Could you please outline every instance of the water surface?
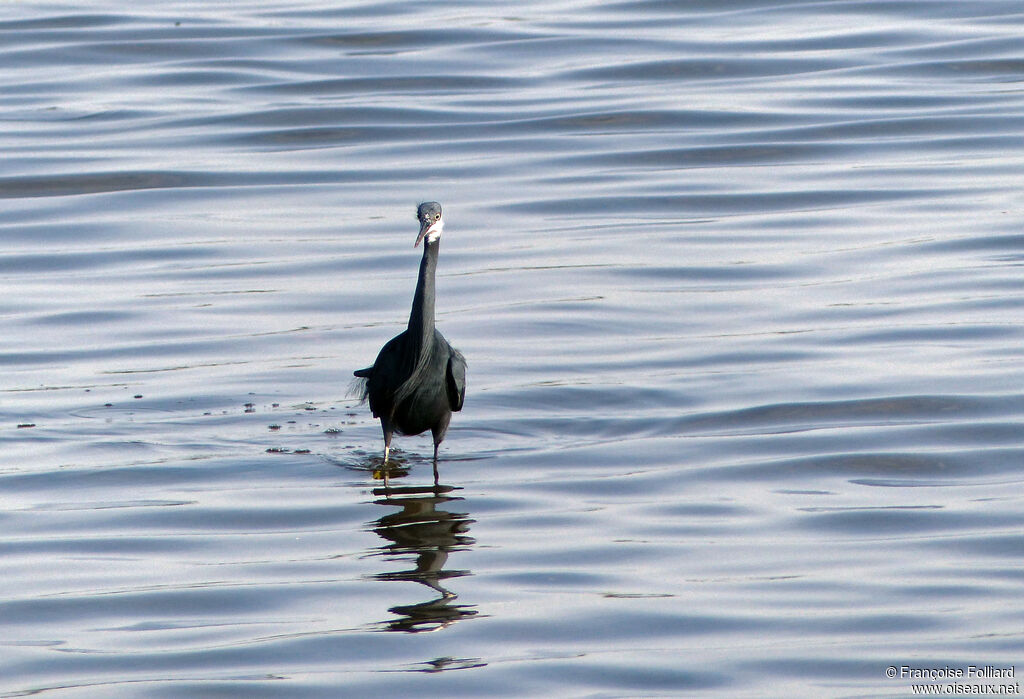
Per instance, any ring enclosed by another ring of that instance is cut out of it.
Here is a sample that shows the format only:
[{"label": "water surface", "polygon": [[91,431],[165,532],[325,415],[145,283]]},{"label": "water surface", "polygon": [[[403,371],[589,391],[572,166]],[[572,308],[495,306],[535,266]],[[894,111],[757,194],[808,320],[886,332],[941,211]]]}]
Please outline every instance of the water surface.
[{"label": "water surface", "polygon": [[[2,696],[716,696],[897,696],[911,693],[911,681],[885,677],[886,666],[1023,665],[1023,318],[1024,14],[1017,2],[642,2],[619,3],[314,3],[12,4],[0,8],[0,206],[2,511]],[[345,396],[350,379],[407,320],[417,267],[415,204],[432,199],[444,204],[447,223],[438,274],[438,326],[469,360],[468,397],[443,446],[439,488],[432,487],[430,436],[401,439],[392,490],[378,481],[381,436],[367,409]]]}]

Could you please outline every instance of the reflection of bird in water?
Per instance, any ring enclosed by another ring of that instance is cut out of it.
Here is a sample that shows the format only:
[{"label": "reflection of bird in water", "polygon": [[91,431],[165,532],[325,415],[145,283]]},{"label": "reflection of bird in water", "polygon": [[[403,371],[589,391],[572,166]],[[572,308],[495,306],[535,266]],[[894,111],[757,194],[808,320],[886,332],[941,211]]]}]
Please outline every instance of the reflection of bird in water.
[{"label": "reflection of bird in water", "polygon": [[388,482],[388,460],[393,433],[416,435],[431,429],[434,445],[433,465],[436,485],[438,449],[448,428],[452,412],[462,410],[465,391],[466,361],[435,328],[435,273],[439,250],[439,243],[444,224],[440,205],[434,201],[419,204],[417,216],[421,226],[414,247],[424,241],[424,249],[407,330],[387,342],[380,351],[372,367],[354,371],[356,378],[363,380],[362,397],[367,398],[373,415],[380,419],[385,446],[383,473],[386,486]]},{"label": "reflection of bird in water", "polygon": [[394,631],[418,632],[438,630],[458,621],[476,615],[477,611],[466,605],[454,605],[457,596],[442,586],[442,581],[471,574],[465,570],[444,570],[450,552],[466,550],[476,541],[466,534],[472,521],[467,514],[436,509],[442,504],[462,499],[444,495],[454,490],[449,486],[436,486],[432,488],[391,488],[375,491],[386,496],[376,504],[402,507],[400,511],[382,517],[372,524],[373,530],[389,543],[381,547],[379,555],[389,559],[406,560],[415,554],[414,569],[383,573],[372,576],[376,580],[417,582],[437,592],[439,596],[426,602],[392,607],[388,610],[401,618],[385,622],[386,629]]}]

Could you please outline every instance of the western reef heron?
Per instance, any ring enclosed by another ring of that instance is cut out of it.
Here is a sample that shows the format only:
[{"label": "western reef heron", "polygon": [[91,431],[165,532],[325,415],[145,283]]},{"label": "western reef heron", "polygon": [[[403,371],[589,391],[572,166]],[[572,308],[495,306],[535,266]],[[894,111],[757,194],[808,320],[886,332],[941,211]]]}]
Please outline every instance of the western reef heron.
[{"label": "western reef heron", "polygon": [[436,202],[423,202],[416,211],[420,226],[414,246],[425,243],[407,329],[386,343],[380,351],[372,367],[355,371],[362,399],[368,399],[373,416],[380,419],[384,440],[384,462],[382,468],[385,486],[388,487],[388,461],[393,434],[418,435],[429,429],[433,435],[434,450],[433,461],[435,486],[438,480],[438,449],[445,436],[453,411],[461,411],[464,399],[466,363],[461,353],[452,347],[435,327],[435,276],[441,235],[444,225],[441,206]]}]

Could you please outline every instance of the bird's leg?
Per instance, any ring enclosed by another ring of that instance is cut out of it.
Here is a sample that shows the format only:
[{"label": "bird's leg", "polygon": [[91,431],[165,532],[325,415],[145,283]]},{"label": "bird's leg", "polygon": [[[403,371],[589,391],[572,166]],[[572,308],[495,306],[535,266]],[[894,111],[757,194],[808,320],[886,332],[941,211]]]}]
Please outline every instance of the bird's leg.
[{"label": "bird's leg", "polygon": [[382,427],[385,445],[384,454],[384,460],[381,469],[384,481],[385,489],[389,488],[388,472],[389,462],[390,444],[392,437],[392,431],[389,424],[382,419]]},{"label": "bird's leg", "polygon": [[438,487],[439,481],[438,460],[438,456],[439,442],[435,441],[434,445],[433,466],[434,484],[435,488]]}]

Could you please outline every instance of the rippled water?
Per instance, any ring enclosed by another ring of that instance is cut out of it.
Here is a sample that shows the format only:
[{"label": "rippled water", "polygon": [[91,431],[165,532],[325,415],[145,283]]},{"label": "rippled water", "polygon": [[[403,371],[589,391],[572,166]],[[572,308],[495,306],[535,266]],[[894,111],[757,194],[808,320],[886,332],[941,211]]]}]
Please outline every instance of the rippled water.
[{"label": "rippled water", "polygon": [[[1024,458],[1024,177],[1024,14],[1018,1],[638,2],[616,3],[315,3],[7,4],[0,7],[0,172],[1,386],[0,694],[4,696],[438,696],[876,696],[909,694],[910,680],[885,678],[886,666],[1024,665],[1022,462]],[[441,487],[431,488],[430,436],[398,440],[400,468],[390,493],[374,478],[382,441],[368,410],[345,397],[349,380],[406,321],[418,263],[414,206],[427,198],[444,203],[447,222],[438,275],[438,326],[469,360],[468,397],[442,448]]]}]

